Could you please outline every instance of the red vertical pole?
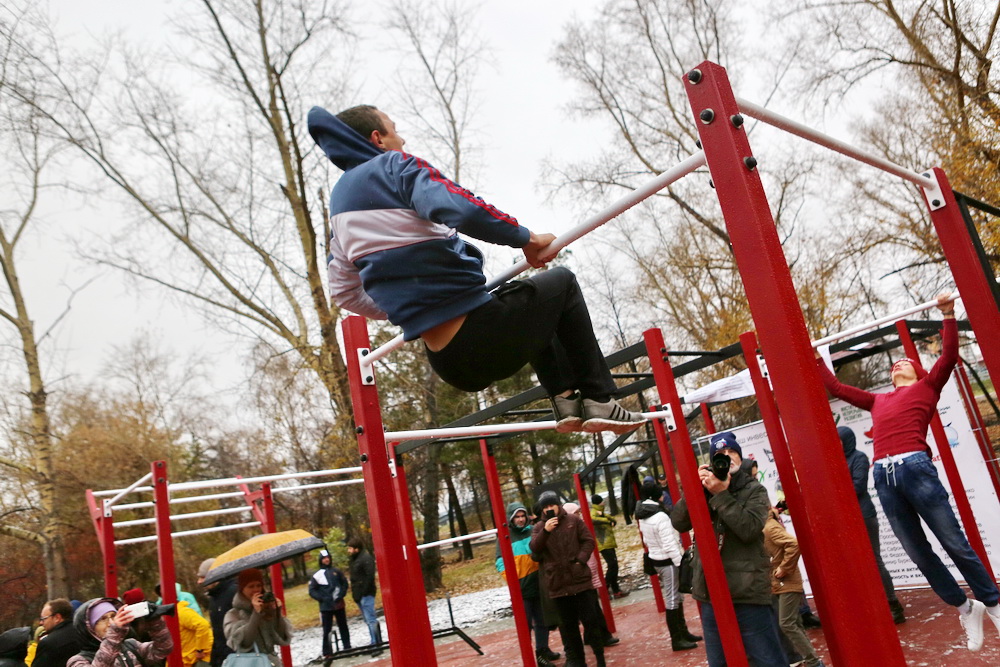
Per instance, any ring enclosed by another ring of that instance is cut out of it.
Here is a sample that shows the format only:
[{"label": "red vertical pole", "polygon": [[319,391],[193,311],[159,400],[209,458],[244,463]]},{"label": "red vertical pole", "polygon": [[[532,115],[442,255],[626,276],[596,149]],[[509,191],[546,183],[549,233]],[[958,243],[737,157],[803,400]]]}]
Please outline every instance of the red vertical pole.
[{"label": "red vertical pole", "polygon": [[715,434],[717,431],[708,403],[701,403],[700,405],[707,434]]},{"label": "red vertical pole", "polygon": [[[154,499],[157,542],[157,549],[160,578],[161,597],[164,604],[177,603],[176,578],[171,528],[167,465],[165,461],[155,461],[151,465]],[[172,637],[175,648],[167,658],[167,664],[171,667],[183,667],[183,662],[178,620],[176,615],[166,615],[165,620]]]},{"label": "red vertical pole", "polygon": [[979,258],[946,174],[938,167],[931,170],[939,185],[939,191],[930,194],[927,190],[922,190],[944,254],[959,292],[971,326],[974,332],[989,374],[996,382],[1000,375],[1000,314],[989,279],[982,269]]},{"label": "red vertical pole", "polygon": [[517,568],[512,548],[507,517],[495,459],[492,446],[486,439],[479,439],[480,447],[494,521],[497,531],[497,540],[505,570],[504,577],[509,591],[523,667],[534,667],[538,661],[532,650],[529,625],[521,592]]},{"label": "red vertical pole", "polygon": [[425,597],[415,600],[408,580],[408,559],[419,559],[418,554],[405,551],[400,539],[404,529],[396,505],[396,494],[390,471],[374,369],[369,367],[362,378],[360,358],[371,348],[365,318],[351,315],[342,324],[344,343],[355,423],[378,570],[393,665],[397,667],[416,665],[435,667],[437,662]]},{"label": "red vertical pole", "polygon": [[[838,644],[842,663],[853,665],[877,664],[888,667],[906,664],[884,596],[870,548],[848,470],[836,461],[842,452],[797,295],[743,125],[741,115],[724,68],[706,60],[683,78],[710,172],[717,193],[762,350],[768,361],[777,406],[782,410],[783,421],[797,472],[810,483],[802,488],[805,513],[815,524],[829,529],[816,532],[817,575],[823,577],[822,589],[827,594],[826,635],[831,645]],[[869,641],[873,635],[882,638],[877,642]]]},{"label": "red vertical pole", "polygon": [[86,499],[101,551],[102,556],[105,590],[105,597],[118,598],[118,591],[116,555],[116,548],[114,541],[113,512],[107,505],[107,499],[97,500],[89,488],[86,492]]},{"label": "red vertical pole", "polygon": [[1000,466],[998,466],[997,456],[992,446],[983,417],[967,374],[961,362],[957,366],[960,390],[966,407],[967,413],[982,454],[986,463],[994,489],[998,498],[1000,498]]},{"label": "red vertical pole", "polygon": [[597,565],[598,576],[600,583],[598,593],[608,629],[613,633],[617,631],[602,565],[595,531],[590,513],[589,502],[579,474],[573,476],[582,517],[595,542],[595,550],[594,555]]},{"label": "red vertical pole", "polygon": [[[649,575],[651,587],[653,591],[655,604],[658,613],[664,613],[666,610],[665,603],[662,592],[662,587],[658,574]],[[641,520],[636,517],[636,522],[643,553],[648,553],[648,548],[645,544],[641,531]],[[641,501],[641,495],[638,488],[633,485],[632,491],[637,503]],[[660,420],[654,420],[654,424]]]},{"label": "red vertical pole", "polygon": [[[795,525],[796,536],[804,561],[812,568],[820,567],[815,559],[814,525],[805,512],[802,493],[770,385],[763,375],[757,356],[757,341],[755,333],[751,331],[741,334],[740,339],[743,354],[748,367],[774,460],[793,519],[802,517]],[[827,597],[822,590],[822,577],[812,576],[810,581],[821,616],[825,617]],[[831,643],[830,647],[835,662],[839,663],[838,647]],[[870,550],[872,563],[874,563],[874,552]]]},{"label": "red vertical pole", "polygon": [[[950,485],[969,544],[976,553],[992,579],[993,571],[966,491],[939,414],[935,408],[930,425],[930,429],[933,436]],[[896,321],[896,327],[907,356],[914,364],[922,369],[918,351],[912,339],[908,326],[904,320]]]},{"label": "red vertical pole", "polygon": [[[668,487],[672,501],[675,504],[681,498],[680,489],[676,478],[676,474],[670,451],[668,436],[662,420],[653,420],[652,423],[654,432],[667,480]],[[690,546],[691,542],[690,535],[686,532],[681,535],[682,546],[686,549]]]},{"label": "red vertical pole", "polygon": [[668,361],[666,346],[660,329],[649,329],[644,332],[644,339],[661,403],[672,410],[676,428],[673,432],[677,440],[672,440],[684,494],[696,541],[699,545],[698,550],[719,632],[727,664],[733,667],[747,667],[748,663],[719,550],[708,506],[698,472],[698,466],[677,390],[673,373]]},{"label": "red vertical pole", "polygon": [[[423,600],[426,606],[426,596],[420,554],[417,548],[417,539],[412,518],[412,507],[409,495],[404,463],[404,455],[395,451],[395,443],[391,443],[390,447],[394,456],[395,490],[402,531],[401,536],[404,551],[407,556],[406,562],[409,569],[407,579],[410,584],[411,589],[409,594],[412,600]],[[412,558],[408,557],[411,553],[416,556]]]},{"label": "red vertical pole", "polygon": [[[262,532],[269,534],[277,532],[271,487],[270,483],[262,483],[260,493],[262,504],[260,511],[263,518],[262,526]],[[269,569],[272,591],[275,596],[281,603],[281,613],[287,617],[287,607],[285,600],[283,582],[283,571],[280,563],[271,564]],[[290,646],[280,646],[283,667],[293,667]],[[245,490],[247,485],[241,485]]]}]

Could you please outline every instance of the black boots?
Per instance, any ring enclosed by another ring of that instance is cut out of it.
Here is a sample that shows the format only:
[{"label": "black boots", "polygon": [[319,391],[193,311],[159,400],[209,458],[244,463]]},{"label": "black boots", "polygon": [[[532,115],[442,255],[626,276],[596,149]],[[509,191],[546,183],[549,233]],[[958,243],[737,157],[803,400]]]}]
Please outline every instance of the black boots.
[{"label": "black boots", "polygon": [[895,624],[900,624],[905,623],[906,619],[903,605],[897,599],[889,602],[889,606],[892,613],[892,617]]},{"label": "black boots", "polygon": [[671,640],[671,644],[672,650],[676,651],[687,650],[697,648],[697,644],[685,635],[694,636],[687,632],[686,625],[683,616],[683,608],[673,609],[675,610],[666,609],[666,621]]}]

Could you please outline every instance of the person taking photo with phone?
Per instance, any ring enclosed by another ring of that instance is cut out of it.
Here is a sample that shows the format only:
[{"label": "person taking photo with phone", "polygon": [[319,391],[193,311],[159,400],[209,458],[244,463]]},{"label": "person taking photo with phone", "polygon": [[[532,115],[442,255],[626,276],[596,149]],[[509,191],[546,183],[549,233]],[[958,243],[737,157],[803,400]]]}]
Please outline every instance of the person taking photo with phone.
[{"label": "person taking photo with phone", "polygon": [[[82,667],[90,664],[96,667],[116,667],[122,664],[143,665],[164,661],[174,649],[173,641],[161,614],[150,614],[149,629],[151,640],[146,643],[127,638],[131,624],[136,617],[132,607],[115,598],[96,598],[83,603],[74,614],[73,622],[82,650],[66,662],[66,667]],[[172,605],[166,606],[165,612],[173,612]]]}]

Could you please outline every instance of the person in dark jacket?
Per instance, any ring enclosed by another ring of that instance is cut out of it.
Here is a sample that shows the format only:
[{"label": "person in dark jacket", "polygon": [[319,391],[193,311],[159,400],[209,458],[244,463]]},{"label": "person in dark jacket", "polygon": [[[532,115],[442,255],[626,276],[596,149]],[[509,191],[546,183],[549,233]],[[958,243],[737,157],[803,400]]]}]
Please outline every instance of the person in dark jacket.
[{"label": "person in dark jacket", "polygon": [[850,427],[839,426],[837,430],[842,444],[846,460],[860,506],[869,539],[873,550],[883,586],[895,623],[899,624],[905,622],[905,612],[896,594],[891,577],[881,557],[879,533],[879,524],[876,509],[868,491],[868,480],[870,465],[868,456],[856,448],[856,435]]},{"label": "person in dark jacket", "polygon": [[343,573],[333,565],[329,551],[324,549],[319,552],[319,567],[309,580],[308,594],[319,603],[320,613],[323,631],[322,649],[324,658],[332,658],[333,652],[330,636],[335,617],[345,650],[351,648],[344,600],[349,584]]},{"label": "person in dark jacket", "polygon": [[151,641],[141,642],[127,638],[134,617],[119,599],[111,598],[96,598],[83,603],[76,611],[72,622],[82,646],[79,653],[69,659],[65,667],[83,667],[90,665],[97,667],[119,667],[123,665],[146,665],[165,660],[174,648],[173,641],[162,614],[151,619],[149,625]]},{"label": "person in dark jacket", "polygon": [[65,667],[69,658],[78,653],[81,647],[79,639],[75,630],[72,625],[73,611],[71,604],[67,599],[60,598],[49,601],[43,606],[39,620],[41,625],[45,630],[45,634],[39,641],[32,664],[36,667]]},{"label": "person in dark jacket", "polygon": [[28,646],[32,636],[30,627],[25,626],[10,629],[0,634],[0,667],[25,667],[25,658],[28,652]]},{"label": "person in dark jacket", "polygon": [[226,615],[233,605],[233,600],[239,589],[235,578],[230,578],[204,586],[204,581],[215,560],[213,557],[205,560],[200,564],[197,574],[197,584],[202,586],[209,599],[209,620],[211,624],[213,633],[213,641],[210,662],[213,667],[220,667],[227,656],[235,651],[227,645],[224,631],[224,621]]},{"label": "person in dark jacket", "polygon": [[370,645],[374,646],[381,643],[381,628],[375,612],[376,570],[374,559],[366,549],[363,541],[355,536],[348,541],[347,547],[350,558],[349,568],[350,584],[353,599],[359,606],[370,633]]},{"label": "person in dark jacket", "polygon": [[[582,667],[586,665],[583,645],[584,641],[591,646],[597,660],[598,667],[604,667],[604,638],[598,617],[596,596],[587,562],[596,547],[594,539],[579,516],[568,514],[560,504],[555,492],[544,492],[539,500],[542,511],[542,519],[533,529],[530,547],[535,558],[541,563],[542,577],[561,617],[561,628],[566,654],[566,667]],[[582,621],[584,628],[584,637],[581,641],[578,625]]]},{"label": "person in dark jacket", "polygon": [[[707,493],[715,536],[707,542],[706,549],[718,546],[747,656],[759,667],[785,667],[789,664],[782,648],[776,617],[771,605],[770,564],[764,545],[763,529],[770,507],[766,489],[741,468],[742,450],[733,432],[721,432],[713,435],[710,442],[710,457],[720,454],[726,454],[731,460],[729,474],[722,480],[715,476],[710,465],[700,465],[699,474],[703,489],[685,490],[685,493]],[[726,661],[700,558],[700,543],[694,546],[692,596],[701,603],[702,624],[709,667],[722,667]],[[686,498],[680,498],[671,512],[671,520],[677,531],[684,532],[692,529]]]}]

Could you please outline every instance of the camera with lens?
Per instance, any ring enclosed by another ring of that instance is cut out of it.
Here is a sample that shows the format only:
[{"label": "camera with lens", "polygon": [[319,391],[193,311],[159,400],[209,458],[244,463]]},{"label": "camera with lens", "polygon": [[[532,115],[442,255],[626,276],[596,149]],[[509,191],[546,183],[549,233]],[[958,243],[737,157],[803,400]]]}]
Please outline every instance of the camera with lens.
[{"label": "camera with lens", "polygon": [[716,453],[711,460],[711,469],[713,474],[720,480],[726,480],[729,475],[731,460],[729,456],[723,453]]},{"label": "camera with lens", "polygon": [[273,592],[268,591],[261,594],[261,602],[265,604],[274,603],[275,599]]},{"label": "camera with lens", "polygon": [[176,604],[162,604],[158,605],[147,601],[142,601],[137,603],[129,605],[125,605],[125,608],[132,612],[133,620],[145,617],[155,618],[166,615],[175,615]]}]

